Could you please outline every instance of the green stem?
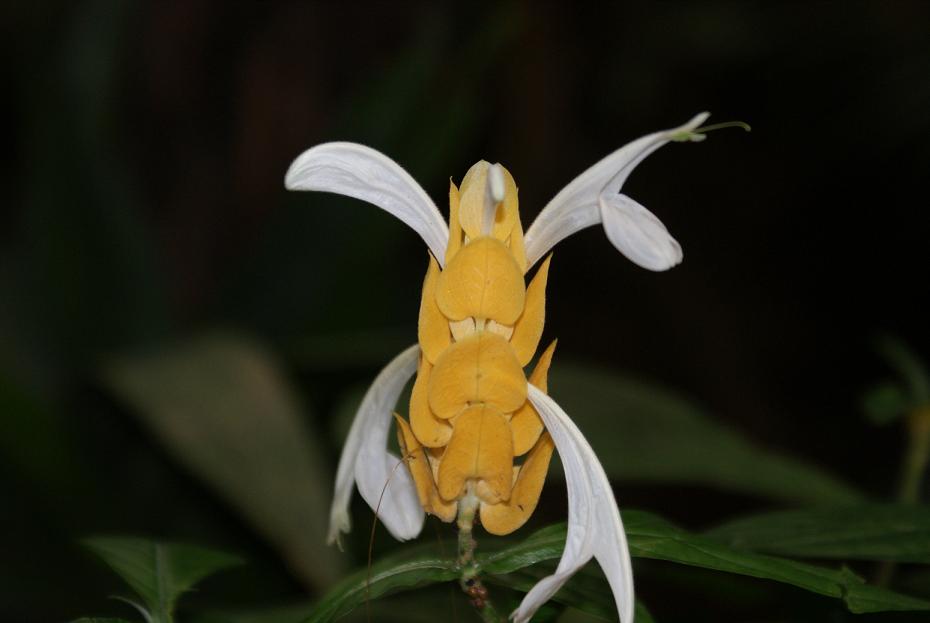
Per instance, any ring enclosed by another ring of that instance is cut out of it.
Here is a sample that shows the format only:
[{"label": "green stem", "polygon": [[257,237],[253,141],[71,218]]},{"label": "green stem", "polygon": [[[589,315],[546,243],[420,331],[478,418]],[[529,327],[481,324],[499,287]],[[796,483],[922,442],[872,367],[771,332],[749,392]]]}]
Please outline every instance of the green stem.
[{"label": "green stem", "polygon": [[908,504],[914,504],[919,502],[920,493],[930,454],[930,407],[924,406],[913,411],[907,416],[908,438],[908,449],[904,460],[902,478],[899,493],[899,501]]},{"label": "green stem", "polygon": [[474,555],[477,544],[473,536],[473,527],[478,508],[479,501],[473,490],[473,485],[468,483],[465,496],[460,499],[458,507],[457,525],[459,529],[458,542],[458,566],[460,570],[460,586],[464,593],[469,596],[472,604],[482,618],[485,623],[506,623],[507,618],[496,611],[490,600],[487,589],[483,584],[480,577],[480,569]]},{"label": "green stem", "polygon": [[[906,417],[908,436],[908,447],[902,462],[902,471],[898,494],[898,501],[905,504],[917,504],[920,500],[920,493],[930,457],[930,406],[923,406],[912,411]],[[880,566],[876,575],[876,583],[880,586],[888,586],[892,581],[897,565],[889,560]]]}]

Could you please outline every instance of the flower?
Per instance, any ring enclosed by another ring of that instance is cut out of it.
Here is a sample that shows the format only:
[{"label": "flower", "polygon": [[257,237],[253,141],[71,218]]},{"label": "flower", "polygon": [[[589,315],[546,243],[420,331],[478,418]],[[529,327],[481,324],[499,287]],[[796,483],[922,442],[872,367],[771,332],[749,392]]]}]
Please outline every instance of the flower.
[{"label": "flower", "polygon": [[[448,226],[427,194],[398,164],[371,148],[346,142],[325,143],[305,151],[291,165],[284,180],[287,189],[324,191],[355,197],[390,212],[419,233],[431,252],[418,321],[418,343],[403,351],[380,372],[361,403],[340,458],[330,519],[330,543],[350,529],[349,504],[354,485],[393,536],[402,541],[419,535],[427,512],[447,522],[467,511],[469,519],[477,511],[486,530],[504,535],[522,526],[535,509],[554,447],[559,454],[565,471],[569,510],[566,546],[556,571],[533,586],[511,618],[523,623],[592,557],[598,561],[610,584],[622,623],[632,622],[634,605],[632,572],[624,530],[609,480],[588,442],[561,407],[546,392],[546,378],[555,342],[542,353],[528,381],[523,370],[535,354],[543,332],[545,293],[550,257],[544,260],[527,286],[525,276],[559,241],[586,227],[601,223],[611,243],[635,264],[654,271],[667,270],[683,260],[680,246],[651,212],[620,191],[627,177],[644,158],[669,141],[702,140],[699,127],[709,115],[703,112],[682,126],[644,136],[613,152],[569,183],[543,209],[525,235],[520,222],[515,181],[503,166],[480,161],[468,171],[459,189],[450,182],[450,218]],[[393,416],[407,469],[397,469],[401,459],[386,450],[394,407],[406,383],[416,374],[408,420]],[[526,455],[519,466],[513,459]]]}]

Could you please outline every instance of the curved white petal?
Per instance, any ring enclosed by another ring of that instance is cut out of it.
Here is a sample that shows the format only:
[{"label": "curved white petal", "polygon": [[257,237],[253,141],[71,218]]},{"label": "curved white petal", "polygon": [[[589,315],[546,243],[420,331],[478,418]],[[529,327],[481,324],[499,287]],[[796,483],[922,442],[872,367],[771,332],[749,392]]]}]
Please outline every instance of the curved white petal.
[{"label": "curved white petal", "polygon": [[555,244],[580,230],[602,221],[602,213],[599,206],[599,199],[603,196],[608,198],[619,192],[630,173],[643,159],[668,142],[687,135],[702,124],[708,117],[709,113],[701,113],[682,126],[644,136],[622,147],[604,158],[577,177],[559,192],[542,210],[525,235],[525,245],[528,263],[532,265],[548,253]]},{"label": "curved white petal", "polygon": [[421,235],[440,265],[444,260],[449,235],[447,226],[437,207],[418,183],[397,163],[378,151],[363,145],[347,142],[332,142],[315,146],[305,151],[292,162],[285,176],[285,187],[290,190],[314,190],[346,195],[368,202],[392,214]]},{"label": "curved white petal", "polygon": [[416,371],[419,346],[414,344],[394,358],[378,375],[365,395],[353,421],[341,455],[336,477],[334,497],[330,514],[329,543],[337,542],[341,533],[349,531],[351,526],[349,507],[354,479],[362,496],[392,535],[402,541],[416,537],[422,528],[425,514],[418,500],[415,487],[408,470],[400,464],[400,459],[387,451],[387,437],[392,421],[392,413],[403,388]]},{"label": "curved white petal", "polygon": [[666,270],[680,263],[684,257],[679,244],[670,234],[662,222],[652,213],[636,201],[623,194],[611,194],[603,196],[599,199],[600,212],[605,232],[611,243],[625,256],[640,267],[655,271]]},{"label": "curved white petal", "polygon": [[520,606],[511,616],[516,623],[528,621],[540,606],[553,596],[566,581],[592,557],[596,558],[611,586],[621,623],[633,623],[634,599],[632,570],[625,533],[609,481],[599,461],[584,437],[572,421],[553,399],[530,384],[528,396],[552,437],[563,464],[568,492],[569,514],[566,547],[555,573],[539,581],[525,597]]}]

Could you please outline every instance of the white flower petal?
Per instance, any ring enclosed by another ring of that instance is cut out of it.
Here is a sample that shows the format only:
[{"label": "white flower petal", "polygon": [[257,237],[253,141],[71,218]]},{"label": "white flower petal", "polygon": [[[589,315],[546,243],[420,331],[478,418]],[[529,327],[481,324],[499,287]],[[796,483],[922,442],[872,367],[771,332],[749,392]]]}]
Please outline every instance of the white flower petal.
[{"label": "white flower petal", "polygon": [[592,449],[576,426],[556,402],[536,387],[529,385],[528,396],[552,437],[563,464],[568,492],[569,508],[568,531],[565,550],[555,573],[538,582],[525,597],[520,606],[511,616],[516,623],[528,621],[540,606],[553,596],[566,581],[592,557],[596,558],[609,582],[614,596],[621,623],[633,623],[634,599],[632,570],[625,533],[609,481]]},{"label": "white flower petal", "polygon": [[403,388],[416,371],[419,349],[419,345],[413,345],[394,358],[378,375],[367,392],[356,414],[344,446],[337,471],[334,496],[330,516],[329,543],[337,542],[341,532],[348,532],[351,526],[349,507],[354,481],[358,484],[359,492],[373,510],[377,510],[380,520],[394,537],[402,541],[416,537],[422,528],[425,514],[418,500],[415,487],[409,472],[400,462],[399,458],[387,451],[387,437],[392,421],[392,413]]},{"label": "white flower petal", "polygon": [[610,196],[619,192],[630,173],[644,158],[671,140],[678,139],[700,126],[708,118],[708,113],[701,113],[682,126],[644,136],[626,145],[604,158],[577,177],[559,192],[543,209],[525,235],[525,245],[528,263],[532,265],[548,253],[555,244],[580,230],[600,222],[602,217],[598,202],[601,196]]},{"label": "white flower petal", "polygon": [[604,195],[599,199],[600,212],[605,232],[612,244],[625,256],[640,267],[655,271],[666,270],[680,263],[683,258],[682,248],[656,216],[636,201],[623,194]]},{"label": "white flower petal", "polygon": [[333,142],[319,145],[305,151],[293,161],[285,176],[285,187],[290,190],[314,190],[346,195],[368,202],[392,214],[420,234],[439,263],[443,263],[449,236],[448,228],[437,207],[418,183],[398,164],[377,150],[358,144],[346,142]]}]

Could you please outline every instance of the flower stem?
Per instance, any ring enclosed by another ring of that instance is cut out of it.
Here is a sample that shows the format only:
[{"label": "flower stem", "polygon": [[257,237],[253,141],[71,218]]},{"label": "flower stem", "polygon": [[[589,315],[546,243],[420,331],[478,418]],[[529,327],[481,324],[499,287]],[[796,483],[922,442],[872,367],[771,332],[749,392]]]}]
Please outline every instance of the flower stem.
[{"label": "flower stem", "polygon": [[460,499],[458,507],[457,525],[459,529],[458,542],[458,565],[460,572],[460,586],[464,593],[469,596],[472,605],[486,623],[505,623],[507,619],[496,611],[489,598],[488,593],[480,578],[480,569],[475,559],[474,554],[477,544],[473,536],[473,530],[474,520],[477,513],[479,501],[473,490],[473,485],[469,482],[465,495]]}]

